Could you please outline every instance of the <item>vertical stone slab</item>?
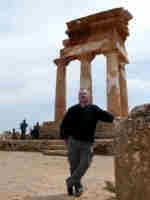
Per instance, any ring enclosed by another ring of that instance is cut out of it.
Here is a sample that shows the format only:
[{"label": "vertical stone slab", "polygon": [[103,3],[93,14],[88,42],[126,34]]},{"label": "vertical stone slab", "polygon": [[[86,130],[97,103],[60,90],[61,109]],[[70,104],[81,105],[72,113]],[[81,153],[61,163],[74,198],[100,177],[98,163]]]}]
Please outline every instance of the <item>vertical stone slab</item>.
[{"label": "vertical stone slab", "polygon": [[91,61],[93,60],[94,56],[91,54],[85,54],[87,55],[82,55],[79,57],[80,63],[81,61],[80,77],[80,89],[87,89],[89,93],[89,102],[91,105],[93,101],[92,88],[92,82],[91,67]]},{"label": "vertical stone slab", "polygon": [[56,84],[56,91],[55,108],[55,121],[60,120],[62,120],[66,111],[66,65],[63,61],[59,60],[56,61],[57,67]]},{"label": "vertical stone slab", "polygon": [[114,52],[115,53],[110,53],[106,55],[107,59],[107,110],[112,113],[116,116],[121,116],[121,109],[120,92],[119,74],[119,61],[118,54]]},{"label": "vertical stone slab", "polygon": [[138,106],[133,109],[132,110],[128,118],[124,120],[118,125],[117,130],[117,137],[115,140],[115,176],[116,182],[117,200],[149,200],[150,198],[150,104],[143,104],[145,105]]},{"label": "vertical stone slab", "polygon": [[119,76],[120,88],[120,92],[121,108],[121,112],[123,117],[129,116],[128,115],[128,97],[127,86],[126,75],[125,68],[125,64],[121,63],[119,65]]}]

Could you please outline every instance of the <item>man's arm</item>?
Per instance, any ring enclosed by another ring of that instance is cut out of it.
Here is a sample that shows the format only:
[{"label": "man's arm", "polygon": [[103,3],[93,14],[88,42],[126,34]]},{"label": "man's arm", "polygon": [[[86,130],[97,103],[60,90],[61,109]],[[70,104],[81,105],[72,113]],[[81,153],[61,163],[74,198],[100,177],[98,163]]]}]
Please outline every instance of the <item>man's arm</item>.
[{"label": "man's arm", "polygon": [[61,123],[60,128],[60,138],[66,140],[67,140],[69,135],[68,134],[67,128],[68,129],[71,122],[71,113],[69,108],[67,112],[64,117],[64,118]]},{"label": "man's arm", "polygon": [[109,122],[112,123],[115,118],[110,112],[106,111],[105,111],[101,109],[97,106],[96,109],[97,119],[105,122]]}]

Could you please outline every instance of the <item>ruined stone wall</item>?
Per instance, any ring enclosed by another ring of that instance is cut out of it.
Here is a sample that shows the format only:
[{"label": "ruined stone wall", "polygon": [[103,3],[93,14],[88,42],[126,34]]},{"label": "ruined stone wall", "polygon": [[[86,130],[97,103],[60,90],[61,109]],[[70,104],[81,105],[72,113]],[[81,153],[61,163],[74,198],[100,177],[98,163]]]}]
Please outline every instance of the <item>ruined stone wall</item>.
[{"label": "ruined stone wall", "polygon": [[129,115],[129,117],[121,122],[118,126],[116,130],[117,130],[117,136],[115,140],[115,176],[116,180],[117,198],[119,200],[146,200],[150,199],[150,104],[143,104],[145,105],[138,106],[133,109]]},{"label": "ruined stone wall", "polygon": [[[14,140],[10,139],[8,140],[0,141],[0,151],[15,151],[34,152],[43,152],[47,154],[48,155],[67,155],[67,150],[66,145],[65,145],[63,140]],[[99,139],[101,140],[96,140],[93,150],[94,155],[113,155],[114,151],[114,143],[113,139]]]},{"label": "ruined stone wall", "polygon": [[116,134],[114,123],[108,123],[100,121],[97,123],[96,130],[96,138],[114,138]]},{"label": "ruined stone wall", "polygon": [[41,152],[45,150],[49,149],[50,146],[55,145],[62,145],[63,143],[63,141],[61,140],[3,140],[5,141],[0,141],[0,151],[18,151],[35,152]]},{"label": "ruined stone wall", "polygon": [[[56,122],[50,121],[52,122],[47,122],[43,123],[42,127],[41,125],[40,134],[40,139],[60,139],[59,135],[59,131],[61,122],[61,120]],[[97,123],[96,132],[96,138],[113,138],[115,136],[115,132],[114,123],[107,123],[100,121]]]},{"label": "ruined stone wall", "polygon": [[61,121],[55,121],[57,122],[53,121],[48,121],[50,122],[44,122],[40,129],[40,139],[60,139],[59,133],[59,129]]}]

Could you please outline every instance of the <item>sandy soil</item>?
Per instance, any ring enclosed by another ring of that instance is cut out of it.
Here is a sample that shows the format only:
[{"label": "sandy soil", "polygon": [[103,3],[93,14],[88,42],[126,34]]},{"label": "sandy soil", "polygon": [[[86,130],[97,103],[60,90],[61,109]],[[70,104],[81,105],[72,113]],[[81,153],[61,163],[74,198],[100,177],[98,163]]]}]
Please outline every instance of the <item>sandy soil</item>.
[{"label": "sandy soil", "polygon": [[[66,196],[65,180],[69,174],[67,158],[66,157],[46,156],[39,153],[12,152],[0,152],[0,200],[66,200],[70,199]],[[102,189],[105,185],[105,180],[114,181],[114,174],[113,157],[109,156],[94,156],[92,164],[82,181],[86,190],[80,199],[89,200],[106,200],[112,194]]]}]

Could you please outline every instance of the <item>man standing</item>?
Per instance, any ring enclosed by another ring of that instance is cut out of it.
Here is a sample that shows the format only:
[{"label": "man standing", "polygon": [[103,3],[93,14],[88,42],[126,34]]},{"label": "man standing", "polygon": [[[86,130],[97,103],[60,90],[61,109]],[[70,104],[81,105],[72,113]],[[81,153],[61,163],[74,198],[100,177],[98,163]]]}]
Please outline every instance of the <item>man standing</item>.
[{"label": "man standing", "polygon": [[16,140],[17,138],[17,134],[15,128],[13,128],[12,131],[12,139]]},{"label": "man standing", "polygon": [[22,120],[24,121],[20,124],[21,134],[21,139],[25,139],[26,130],[28,125],[26,122],[26,120]]},{"label": "man standing", "polygon": [[40,127],[39,122],[37,122],[34,128],[35,130],[35,139],[39,139],[40,135]]},{"label": "man standing", "polygon": [[70,167],[70,177],[66,179],[67,191],[68,195],[74,195],[74,193],[73,189],[75,188],[75,196],[79,196],[81,195],[83,191],[83,187],[81,183],[81,178],[83,177],[90,165],[92,157],[92,146],[94,142],[94,138],[95,134],[96,124],[98,120],[101,120],[105,122],[113,122],[114,118],[114,116],[108,112],[105,111],[101,109],[96,105],[92,104],[88,104],[88,92],[86,89],[82,89],[79,93],[79,104],[73,106],[69,108],[61,124],[60,129],[60,135],[61,139],[63,139],[67,146],[68,150],[68,159]]}]

